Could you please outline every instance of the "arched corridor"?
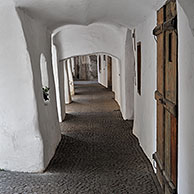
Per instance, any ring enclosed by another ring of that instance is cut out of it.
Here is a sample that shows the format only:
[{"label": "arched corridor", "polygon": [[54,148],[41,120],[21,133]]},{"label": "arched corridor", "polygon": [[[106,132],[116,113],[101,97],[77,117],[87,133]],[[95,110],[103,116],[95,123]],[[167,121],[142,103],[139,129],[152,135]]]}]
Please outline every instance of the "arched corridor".
[{"label": "arched corridor", "polygon": [[113,100],[114,94],[108,89],[94,82],[76,82],[75,89],[75,95],[71,104],[67,106],[67,114],[65,122],[61,123],[62,137],[61,142],[54,157],[49,166],[43,174],[33,174],[15,173],[0,171],[0,193],[8,194],[13,193],[24,193],[53,194],[62,193],[73,194],[77,193],[90,194],[114,194],[118,193],[140,194],[160,194],[157,180],[150,163],[148,159],[143,152],[139,145],[138,139],[132,134],[132,121],[124,121],[119,110],[117,103]]},{"label": "arched corridor", "polygon": [[[49,193],[77,193],[82,192],[87,194],[86,187],[101,193],[108,191],[118,194],[139,191],[139,194],[148,193],[158,193],[155,183],[157,179],[164,194],[193,194],[194,188],[194,170],[192,170],[194,162],[194,118],[194,75],[194,0],[19,0],[0,0],[0,140],[0,193],[23,193],[28,192]],[[76,82],[85,80],[90,82]],[[145,176],[148,181],[144,181]]]}]

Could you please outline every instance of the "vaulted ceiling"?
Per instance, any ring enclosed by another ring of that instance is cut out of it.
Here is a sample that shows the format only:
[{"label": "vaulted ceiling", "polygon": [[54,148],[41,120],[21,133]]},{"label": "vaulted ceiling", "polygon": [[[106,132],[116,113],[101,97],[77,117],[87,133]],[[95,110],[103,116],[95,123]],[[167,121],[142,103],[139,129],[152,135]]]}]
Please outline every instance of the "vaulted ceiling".
[{"label": "vaulted ceiling", "polygon": [[143,21],[153,10],[157,10],[166,0],[14,0],[17,7],[21,7],[27,11],[29,15],[40,20],[47,25],[50,29],[54,29],[60,26],[68,24],[74,24],[87,25],[96,22],[105,22],[123,25],[128,27],[132,27]]}]

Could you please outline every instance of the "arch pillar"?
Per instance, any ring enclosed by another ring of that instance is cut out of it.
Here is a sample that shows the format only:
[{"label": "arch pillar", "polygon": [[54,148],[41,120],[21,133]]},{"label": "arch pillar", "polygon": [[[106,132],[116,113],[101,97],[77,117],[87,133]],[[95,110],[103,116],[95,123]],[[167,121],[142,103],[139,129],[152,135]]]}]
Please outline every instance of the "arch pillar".
[{"label": "arch pillar", "polygon": [[67,61],[67,66],[69,78],[70,92],[71,96],[75,94],[74,89],[73,75],[72,70],[72,61],[73,60],[69,59]]},{"label": "arch pillar", "polygon": [[69,78],[68,69],[68,64],[66,59],[64,62],[63,60],[64,70],[64,78],[65,82],[64,80],[65,84],[64,82],[65,88],[65,104],[70,104],[72,102],[70,90]]},{"label": "arch pillar", "polygon": [[71,57],[71,61],[72,67],[71,65],[72,68],[72,73],[74,78],[76,76],[75,69],[75,57],[73,57],[72,59]]}]

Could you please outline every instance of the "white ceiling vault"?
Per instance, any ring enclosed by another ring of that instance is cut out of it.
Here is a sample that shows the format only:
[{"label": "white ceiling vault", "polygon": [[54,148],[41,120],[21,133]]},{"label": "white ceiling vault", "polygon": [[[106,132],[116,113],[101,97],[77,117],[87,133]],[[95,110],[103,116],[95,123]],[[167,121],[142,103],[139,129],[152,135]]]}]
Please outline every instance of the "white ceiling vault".
[{"label": "white ceiling vault", "polygon": [[88,25],[97,22],[103,22],[117,24],[125,26],[130,28],[135,26],[139,23],[143,21],[153,10],[157,10],[166,0],[14,0],[17,8],[18,7],[25,9],[31,17],[41,20],[45,24],[51,29],[54,29],[60,26],[71,24]]}]

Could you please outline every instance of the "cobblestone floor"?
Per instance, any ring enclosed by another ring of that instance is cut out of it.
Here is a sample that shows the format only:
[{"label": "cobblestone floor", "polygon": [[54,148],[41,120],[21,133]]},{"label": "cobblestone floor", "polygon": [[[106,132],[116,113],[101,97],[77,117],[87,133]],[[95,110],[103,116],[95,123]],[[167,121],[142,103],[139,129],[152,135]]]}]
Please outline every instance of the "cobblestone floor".
[{"label": "cobblestone floor", "polygon": [[0,194],[24,193],[51,194],[65,193],[66,194],[160,194],[158,183],[154,174],[150,163],[143,152],[136,137],[132,133],[132,121],[123,121],[119,108],[113,99],[113,93],[96,84],[92,84],[88,85],[84,84],[76,86],[76,95],[72,104],[68,105],[67,110],[68,114],[65,122],[61,123],[62,135],[62,140],[53,159],[44,174],[33,174],[13,172],[0,171]]}]

